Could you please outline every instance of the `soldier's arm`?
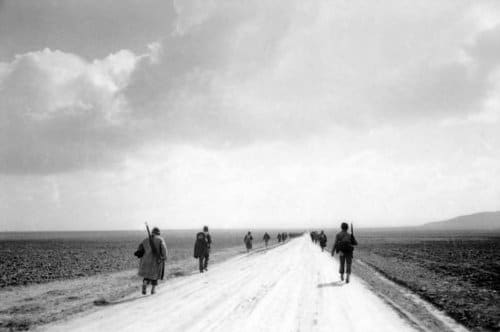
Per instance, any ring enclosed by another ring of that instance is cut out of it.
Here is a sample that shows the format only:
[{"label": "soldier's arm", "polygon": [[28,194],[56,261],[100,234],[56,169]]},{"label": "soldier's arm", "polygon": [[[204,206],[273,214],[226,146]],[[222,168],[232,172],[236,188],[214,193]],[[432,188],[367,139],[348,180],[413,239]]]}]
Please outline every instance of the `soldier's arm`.
[{"label": "soldier's arm", "polygon": [[161,254],[161,258],[166,261],[167,259],[168,252],[165,241],[162,238],[160,249]]}]

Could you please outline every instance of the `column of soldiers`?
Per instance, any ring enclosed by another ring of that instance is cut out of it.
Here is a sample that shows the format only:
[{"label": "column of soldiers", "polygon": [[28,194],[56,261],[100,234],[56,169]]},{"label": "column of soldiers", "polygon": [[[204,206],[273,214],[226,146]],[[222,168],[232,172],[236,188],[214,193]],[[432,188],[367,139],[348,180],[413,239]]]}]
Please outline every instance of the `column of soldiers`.
[{"label": "column of soldiers", "polygon": [[[154,294],[159,280],[163,280],[164,276],[164,271],[168,253],[165,241],[160,235],[160,230],[155,226],[151,233],[147,224],[148,237],[142,241],[134,255],[140,258],[139,269],[139,276],[143,277],[142,291],[143,295],[147,293],[147,286],[151,284],[151,294]],[[333,257],[335,253],[339,254],[340,264],[339,272],[341,280],[344,281],[344,272],[346,275],[345,282],[349,283],[354,246],[357,245],[351,225],[351,234],[347,233],[349,227],[347,223],[342,223],[340,232],[336,234],[335,241],[331,253]],[[198,259],[198,266],[200,273],[208,272],[208,264],[212,243],[212,239],[207,226],[203,226],[203,231],[196,233],[193,258]],[[323,230],[319,232],[313,231],[310,234],[312,242],[320,245],[322,252],[326,247],[327,241],[327,237]],[[249,230],[243,240],[247,253],[252,250],[253,238],[252,234]],[[290,235],[297,236],[295,233],[291,234],[283,232],[277,234],[278,243],[284,243]],[[271,237],[266,231],[263,237],[266,249]]]}]

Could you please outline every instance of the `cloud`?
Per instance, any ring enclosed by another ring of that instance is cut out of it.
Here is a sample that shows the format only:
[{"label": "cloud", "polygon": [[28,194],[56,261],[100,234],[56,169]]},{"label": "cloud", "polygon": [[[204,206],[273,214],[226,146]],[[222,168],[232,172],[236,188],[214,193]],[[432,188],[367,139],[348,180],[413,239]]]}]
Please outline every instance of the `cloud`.
[{"label": "cloud", "polygon": [[308,4],[298,1],[267,2],[203,1],[173,1],[173,20],[163,26],[157,42],[143,44],[144,54],[124,46],[111,54],[90,60],[70,51],[43,50],[18,54],[12,61],[0,62],[0,171],[14,173],[51,173],[120,163],[127,154],[144,145],[160,142],[166,144],[179,142],[216,148],[239,147],[261,142],[280,141],[290,142],[344,128],[364,134],[375,127],[396,124],[404,126],[417,120],[432,121],[451,118],[470,119],[478,115],[491,122],[497,118],[491,110],[499,101],[496,94],[500,29],[491,17],[486,20],[479,9],[470,18],[464,19],[471,7],[466,1],[427,2],[416,4],[411,1],[388,1],[385,5],[320,1]]},{"label": "cloud", "polygon": [[459,51],[460,57],[452,58],[447,61],[434,63],[427,60],[397,72],[397,77],[386,86],[388,92],[380,94],[378,104],[380,108],[389,106],[390,113],[396,118],[401,117],[416,119],[422,118],[439,119],[443,117],[453,117],[466,118],[484,111],[487,100],[497,93],[498,77],[495,72],[500,68],[500,24],[490,29],[478,32],[470,43],[462,45]]},{"label": "cloud", "polygon": [[126,128],[130,127],[127,123],[127,102],[121,91],[129,84],[131,75],[141,63],[153,63],[159,47],[153,47],[148,54],[137,55],[124,49],[106,57],[89,62],[77,55],[48,49],[19,55],[10,63],[3,63],[0,67],[0,142],[0,171],[11,173],[22,173],[26,172],[41,173],[63,171],[79,168],[94,167],[100,164],[115,161],[119,150],[134,144],[134,140]]}]

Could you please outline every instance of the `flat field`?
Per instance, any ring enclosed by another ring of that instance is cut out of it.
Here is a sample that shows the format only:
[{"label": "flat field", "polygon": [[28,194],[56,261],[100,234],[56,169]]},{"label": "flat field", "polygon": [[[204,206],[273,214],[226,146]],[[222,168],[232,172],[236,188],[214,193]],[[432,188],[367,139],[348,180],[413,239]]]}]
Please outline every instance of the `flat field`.
[{"label": "flat field", "polygon": [[360,230],[357,235],[359,245],[355,252],[355,256],[391,280],[410,289],[432,303],[462,324],[476,331],[491,330],[500,331],[500,233],[486,234],[427,232],[411,230],[377,231]]},{"label": "flat field", "polygon": [[[30,233],[0,233],[0,289],[9,286],[25,285],[90,276],[105,272],[114,272],[137,268],[138,260],[133,254],[139,244],[146,236],[146,232],[134,231],[107,231],[105,232],[52,232]],[[166,240],[168,251],[168,264],[192,257],[196,230],[189,231],[167,230],[161,234]],[[215,251],[240,246],[244,251],[243,238],[246,232],[241,230],[215,230],[211,232],[213,240],[212,250]],[[257,246],[262,240],[262,232],[256,231],[254,235],[254,242]],[[276,241],[274,235],[271,242]]]},{"label": "flat field", "polygon": [[[142,279],[137,276],[138,259],[132,256],[138,245],[145,237],[145,232],[48,232],[43,233],[0,233],[0,331],[25,330],[89,310],[95,310],[97,305],[108,302],[119,303],[132,294],[139,296]],[[164,231],[162,235],[166,240],[169,253],[166,269],[166,280],[159,287],[168,287],[168,279],[197,272],[197,260],[192,258],[195,233],[194,231]],[[213,242],[210,260],[212,264],[221,262],[236,255],[246,252],[243,242],[245,231],[241,230],[211,230]],[[264,246],[262,239],[263,232],[254,231],[254,248],[259,249]],[[269,245],[276,244],[275,232],[269,232],[273,237]]]}]

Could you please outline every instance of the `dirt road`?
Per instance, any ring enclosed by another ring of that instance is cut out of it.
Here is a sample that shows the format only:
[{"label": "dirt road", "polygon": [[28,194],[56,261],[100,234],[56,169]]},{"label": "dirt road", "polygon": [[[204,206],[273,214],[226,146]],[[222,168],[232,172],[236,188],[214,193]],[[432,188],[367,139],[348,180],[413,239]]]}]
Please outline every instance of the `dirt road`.
[{"label": "dirt road", "polygon": [[362,281],[354,276],[348,285],[339,281],[337,260],[324,253],[306,237],[301,237],[274,249],[242,255],[211,267],[208,273],[199,274],[173,279],[161,285],[156,295],[135,296],[86,315],[44,327],[51,331],[221,331],[412,331],[414,327],[383,301],[368,289]]}]

